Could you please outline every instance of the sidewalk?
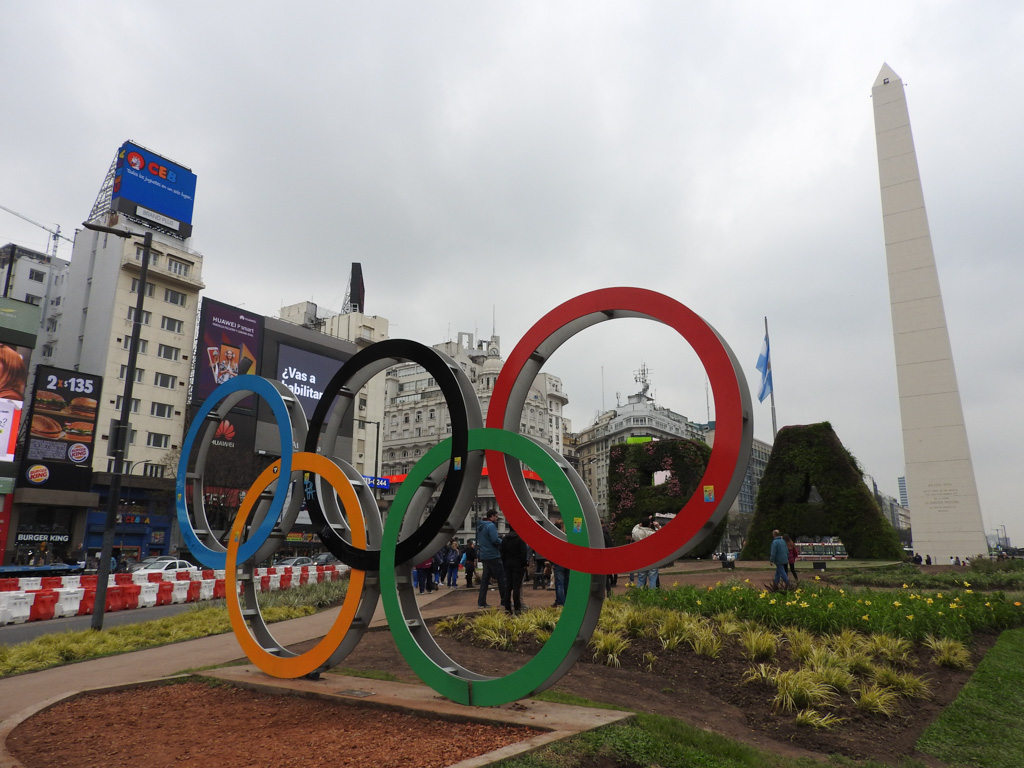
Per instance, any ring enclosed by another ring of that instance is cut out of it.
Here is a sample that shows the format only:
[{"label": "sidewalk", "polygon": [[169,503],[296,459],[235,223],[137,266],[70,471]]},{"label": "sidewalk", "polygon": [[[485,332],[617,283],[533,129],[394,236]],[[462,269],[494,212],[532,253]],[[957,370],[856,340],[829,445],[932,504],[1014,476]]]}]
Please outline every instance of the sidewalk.
[{"label": "sidewalk", "polygon": [[[118,655],[85,661],[31,673],[0,679],[0,732],[4,731],[7,719],[24,710],[92,688],[122,685],[172,675],[188,669],[224,664],[245,658],[233,632]],[[337,609],[329,609],[316,614],[271,625],[271,631],[280,642],[289,645],[325,636],[337,615]],[[419,601],[424,617],[431,618],[451,610],[432,610],[428,607],[446,594],[457,594],[467,602],[472,598],[472,608],[463,608],[461,598],[457,610],[475,610],[475,590],[443,590],[421,595]],[[379,602],[370,627],[387,625],[383,607]]]}]

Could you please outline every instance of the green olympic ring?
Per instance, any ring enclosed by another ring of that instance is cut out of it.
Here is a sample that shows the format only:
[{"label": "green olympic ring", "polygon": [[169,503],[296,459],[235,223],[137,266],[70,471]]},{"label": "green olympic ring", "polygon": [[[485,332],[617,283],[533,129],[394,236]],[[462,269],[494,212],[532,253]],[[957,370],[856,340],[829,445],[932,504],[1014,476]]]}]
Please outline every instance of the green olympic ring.
[{"label": "green olympic ring", "polygon": [[[450,438],[431,448],[411,470],[394,499],[384,527],[380,563],[380,590],[388,624],[400,653],[421,680],[443,696],[463,705],[496,706],[527,697],[554,684],[576,661],[589,641],[601,613],[605,578],[571,570],[564,608],[554,631],[536,656],[515,672],[500,678],[488,677],[462,667],[445,654],[428,631],[419,612],[410,577],[411,563],[396,564],[395,549],[404,524],[418,525],[423,504],[411,504],[416,490],[431,476],[444,472],[452,451]],[[470,430],[468,450],[493,450],[510,455],[526,464],[541,476],[560,508],[569,543],[599,549],[604,547],[599,516],[577,473],[558,454],[516,433],[490,428]]]}]

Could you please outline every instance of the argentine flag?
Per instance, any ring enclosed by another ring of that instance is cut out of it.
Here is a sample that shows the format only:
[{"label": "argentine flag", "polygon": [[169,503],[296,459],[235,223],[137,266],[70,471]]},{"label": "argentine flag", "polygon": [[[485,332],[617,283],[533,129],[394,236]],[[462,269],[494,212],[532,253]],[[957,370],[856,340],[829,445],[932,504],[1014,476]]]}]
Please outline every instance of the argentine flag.
[{"label": "argentine flag", "polygon": [[769,338],[766,332],[762,348],[756,366],[757,370],[761,372],[762,376],[761,383],[758,393],[759,402],[763,402],[765,398],[772,394],[773,389],[772,380],[772,373],[770,359]]}]

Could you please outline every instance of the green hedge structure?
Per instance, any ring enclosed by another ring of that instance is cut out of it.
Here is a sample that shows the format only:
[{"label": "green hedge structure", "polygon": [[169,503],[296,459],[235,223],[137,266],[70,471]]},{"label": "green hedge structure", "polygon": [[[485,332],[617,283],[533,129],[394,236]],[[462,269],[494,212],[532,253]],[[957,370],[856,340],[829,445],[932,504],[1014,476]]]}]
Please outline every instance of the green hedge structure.
[{"label": "green hedge structure", "polygon": [[[617,545],[629,543],[632,528],[645,517],[679,512],[696,490],[710,458],[711,448],[705,443],[684,439],[613,445],[609,452],[608,498],[613,542]],[[715,551],[726,529],[727,515],[703,542],[685,555],[689,557],[707,557]],[[667,482],[656,486],[652,484],[654,473],[667,469],[670,473]]]},{"label": "green hedge structure", "polygon": [[[897,534],[862,479],[862,471],[853,455],[845,448],[828,421],[816,424],[784,427],[778,434],[759,487],[754,514],[741,557],[745,560],[767,560],[774,528],[787,533],[796,540],[802,537],[818,540],[828,537],[840,537],[850,558],[903,560],[904,554]],[[812,486],[817,490],[820,500],[812,499]]]}]

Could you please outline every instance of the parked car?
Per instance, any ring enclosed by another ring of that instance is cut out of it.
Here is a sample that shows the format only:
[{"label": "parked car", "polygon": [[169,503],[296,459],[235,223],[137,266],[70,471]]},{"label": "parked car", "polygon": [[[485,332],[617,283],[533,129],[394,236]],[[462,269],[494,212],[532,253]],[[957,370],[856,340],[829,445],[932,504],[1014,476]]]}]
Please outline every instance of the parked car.
[{"label": "parked car", "polygon": [[315,565],[327,565],[340,563],[340,561],[332,552],[327,552],[317,555],[314,559]]},{"label": "parked car", "polygon": [[178,559],[171,556],[150,556],[139,562],[131,564],[129,567],[129,572],[135,572],[147,568],[160,561],[170,561]]},{"label": "parked car", "polygon": [[145,567],[135,571],[136,574],[147,574],[156,573],[165,574],[165,581],[167,576],[176,577],[171,575],[183,571],[194,572],[198,572],[199,568],[187,561],[170,558],[165,560],[159,560]]},{"label": "parked car", "polygon": [[311,566],[315,564],[312,558],[304,556],[297,557],[293,557],[285,559],[275,564],[276,567],[282,567]]}]

